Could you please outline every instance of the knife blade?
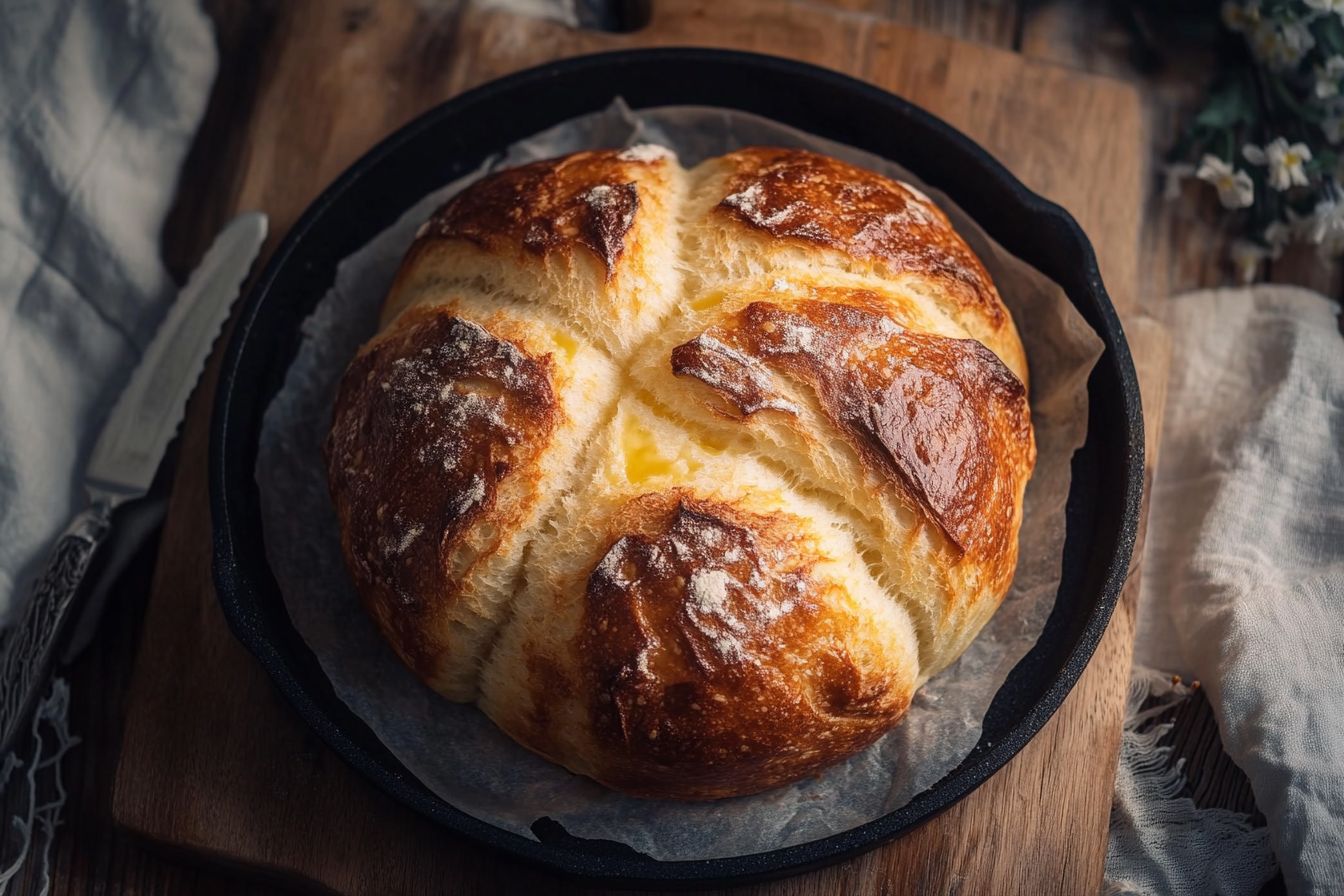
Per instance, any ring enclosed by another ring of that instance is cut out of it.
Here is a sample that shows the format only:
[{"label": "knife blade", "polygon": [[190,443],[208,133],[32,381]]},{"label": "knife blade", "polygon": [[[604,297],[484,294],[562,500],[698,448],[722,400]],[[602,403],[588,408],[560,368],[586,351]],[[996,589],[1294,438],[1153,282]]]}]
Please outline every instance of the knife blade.
[{"label": "knife blade", "polygon": [[0,756],[7,754],[49,676],[60,637],[73,608],[82,579],[97,548],[109,533],[112,511],[121,504],[144,496],[185,412],[186,403],[266,236],[268,224],[265,214],[253,212],[238,215],[218,235],[169,310],[105,423],[86,469],[85,485],[90,502],[61,535],[35,585],[21,620],[6,635],[0,649]]}]

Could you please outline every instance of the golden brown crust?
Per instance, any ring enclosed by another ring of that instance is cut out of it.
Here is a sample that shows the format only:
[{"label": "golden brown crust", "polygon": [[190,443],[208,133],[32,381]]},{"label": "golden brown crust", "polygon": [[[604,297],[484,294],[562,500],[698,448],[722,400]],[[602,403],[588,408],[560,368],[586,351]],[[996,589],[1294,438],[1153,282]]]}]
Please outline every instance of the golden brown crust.
[{"label": "golden brown crust", "polygon": [[952,227],[944,212],[907,186],[845,162],[803,150],[749,147],[723,157],[735,170],[716,212],[778,239],[838,250],[855,259],[882,263],[890,273],[911,273],[941,282],[963,307],[974,307],[986,316],[993,330],[1001,328],[1009,317],[985,268]]},{"label": "golden brown crust", "polygon": [[[729,504],[697,499],[684,490],[643,496],[626,509],[624,524],[636,531],[613,542],[588,580],[582,625],[574,648],[581,661],[594,738],[604,756],[594,773],[603,783],[633,795],[686,799],[711,799],[760,791],[818,771],[874,742],[905,714],[913,689],[914,669],[885,656],[875,668],[851,654],[851,633],[865,624],[825,592],[838,587],[812,574],[823,558],[805,536],[806,524],[785,514],[755,515]],[[533,705],[542,705],[549,695],[534,694]]]},{"label": "golden brown crust", "polygon": [[[1014,327],[983,267],[936,207],[913,189],[840,162],[802,151],[751,148],[686,174],[656,150],[588,152],[499,172],[468,188],[436,212],[407,254],[384,309],[384,330],[354,359],[340,387],[325,455],[347,563],[365,607],[411,670],[453,700],[474,700],[523,745],[630,795],[706,800],[752,793],[812,774],[872,744],[906,713],[924,658],[952,653],[929,642],[970,636],[1006,592],[1015,564],[1022,495],[1035,453],[1023,381],[1025,365]],[[717,412],[751,427],[708,420],[666,375],[670,345],[700,333],[670,351],[673,374],[703,381]],[[616,401],[649,405],[651,428],[631,424]],[[655,441],[689,436],[665,458]],[[685,268],[696,251],[706,255],[699,279]]]},{"label": "golden brown crust", "polygon": [[422,677],[433,679],[444,647],[435,638],[433,620],[449,614],[460,585],[522,512],[517,503],[498,500],[506,479],[527,477],[549,442],[559,417],[548,356],[535,358],[478,325],[440,310],[415,308],[400,316],[394,329],[356,357],[343,378],[334,406],[332,427],[324,447],[331,495],[341,527],[343,552],[360,597],[408,665]]},{"label": "golden brown crust", "polygon": [[918,333],[903,328],[861,294],[850,304],[806,300],[787,309],[771,302],[753,302],[701,336],[672,350],[673,374],[701,379],[745,417],[765,409],[789,410],[784,386],[772,380],[772,369],[806,382],[814,391],[825,414],[870,468],[881,469],[913,498],[956,546],[980,559],[1000,556],[1016,536],[1018,494],[1034,464],[1035,450],[1024,386],[1000,360],[979,342]]},{"label": "golden brown crust", "polygon": [[588,249],[605,266],[607,279],[612,279],[641,203],[632,168],[650,163],[624,158],[620,151],[590,151],[507,169],[469,186],[434,213],[419,235],[425,238],[462,238],[491,253],[518,250],[543,257],[555,251],[568,256],[577,245]]}]

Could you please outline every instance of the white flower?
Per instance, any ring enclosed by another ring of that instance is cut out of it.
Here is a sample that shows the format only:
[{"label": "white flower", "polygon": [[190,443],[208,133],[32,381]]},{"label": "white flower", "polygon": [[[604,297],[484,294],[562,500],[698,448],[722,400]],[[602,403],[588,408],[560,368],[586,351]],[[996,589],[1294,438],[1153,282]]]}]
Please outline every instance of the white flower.
[{"label": "white flower", "polygon": [[1230,257],[1240,282],[1246,285],[1253,283],[1256,278],[1261,261],[1270,256],[1269,250],[1253,242],[1239,238],[1233,242],[1230,248]]},{"label": "white flower", "polygon": [[1259,2],[1252,2],[1244,4],[1233,2],[1224,2],[1221,7],[1221,14],[1223,22],[1228,29],[1237,32],[1243,32],[1259,22]]},{"label": "white flower", "polygon": [[1214,185],[1217,189],[1220,201],[1225,208],[1234,209],[1250,206],[1254,200],[1254,185],[1249,175],[1244,171],[1234,171],[1232,165],[1211,154],[1204,154],[1195,177]]},{"label": "white flower", "polygon": [[1291,208],[1287,208],[1285,211],[1291,239],[1308,240],[1310,231],[1314,220],[1312,215],[1302,216],[1298,214]]},{"label": "white flower", "polygon": [[1269,257],[1274,260],[1280,259],[1287,244],[1292,240],[1292,228],[1289,223],[1276,220],[1267,227],[1264,233],[1264,239],[1269,247]]},{"label": "white flower", "polygon": [[1320,124],[1321,131],[1330,143],[1338,143],[1344,140],[1344,96],[1336,96],[1323,101],[1319,105],[1323,114],[1323,119]]},{"label": "white flower", "polygon": [[1330,144],[1336,144],[1344,140],[1344,116],[1337,107],[1327,110],[1321,124],[1321,130]]},{"label": "white flower", "polygon": [[1283,40],[1295,55],[1291,63],[1294,64],[1313,48],[1316,42],[1307,22],[1302,20],[1293,20],[1281,23],[1280,30]]},{"label": "white flower", "polygon": [[1183,180],[1195,175],[1197,169],[1193,164],[1181,162],[1162,165],[1160,169],[1164,177],[1163,199],[1167,201],[1172,201],[1180,198]]},{"label": "white flower", "polygon": [[1308,239],[1317,246],[1318,254],[1323,258],[1336,257],[1344,252],[1344,200],[1344,195],[1338,185],[1333,185],[1330,194],[1318,202],[1309,221]]},{"label": "white flower", "polygon": [[1315,66],[1316,81],[1315,88],[1315,95],[1321,99],[1326,99],[1340,95],[1340,89],[1339,79],[1344,73],[1344,56],[1338,55],[1333,55],[1326,62],[1325,67]]},{"label": "white flower", "polygon": [[1312,154],[1306,144],[1300,142],[1290,146],[1285,138],[1278,137],[1263,148],[1247,143],[1243,148],[1243,155],[1250,163],[1258,165],[1268,165],[1268,181],[1271,187],[1279,191],[1288,190],[1292,185],[1304,186],[1309,183],[1303,164],[1312,160]]},{"label": "white flower", "polygon": [[1305,22],[1295,20],[1276,25],[1273,21],[1259,20],[1247,31],[1246,38],[1253,55],[1272,69],[1281,70],[1294,69],[1302,59],[1315,45],[1315,39]]}]

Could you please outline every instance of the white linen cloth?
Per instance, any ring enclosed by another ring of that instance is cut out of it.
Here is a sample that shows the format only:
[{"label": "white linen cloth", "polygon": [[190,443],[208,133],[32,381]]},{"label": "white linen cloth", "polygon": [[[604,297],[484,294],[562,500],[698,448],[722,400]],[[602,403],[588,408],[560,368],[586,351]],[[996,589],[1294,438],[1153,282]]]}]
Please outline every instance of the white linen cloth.
[{"label": "white linen cloth", "polygon": [[[1257,805],[1268,819],[1268,837],[1291,894],[1344,894],[1344,349],[1333,303],[1305,289],[1265,285],[1248,289],[1203,291],[1176,298],[1170,305],[1174,349],[1161,451],[1151,497],[1136,640],[1136,663],[1199,679],[1207,690],[1225,750],[1250,779]],[[1190,825],[1209,824],[1209,815],[1184,816],[1176,827],[1151,828],[1160,810],[1140,807],[1113,813],[1107,885],[1114,892],[1154,893],[1257,892],[1260,885],[1246,876],[1219,884],[1215,865],[1230,851],[1257,849],[1251,836],[1228,839],[1230,827],[1210,824],[1206,839],[1190,838]],[[1126,828],[1124,811],[1137,811],[1150,825]],[[1121,785],[1136,765],[1121,768]]]},{"label": "white linen cloth", "polygon": [[[1253,827],[1250,815],[1218,808],[1198,809],[1191,798],[1181,795],[1187,783],[1182,764],[1170,765],[1172,747],[1159,744],[1173,724],[1148,725],[1152,720],[1191,695],[1190,687],[1172,682],[1172,675],[1137,666],[1131,681],[1111,813],[1103,896],[1257,896],[1277,870],[1266,827]],[[1151,696],[1151,706],[1143,708]]]},{"label": "white linen cloth", "polygon": [[0,3],[0,628],[13,622],[56,536],[83,503],[82,469],[103,421],[176,291],[159,257],[160,232],[176,186],[177,175],[205,109],[217,64],[212,25],[194,0],[48,0]]},{"label": "white linen cloth", "polygon": [[[204,114],[217,63],[212,25],[194,0],[0,0],[0,629],[14,623],[58,534],[86,500],[81,479],[89,452],[112,405],[176,292],[159,256],[160,235],[185,155]],[[36,795],[40,780],[60,794],[60,757],[77,742],[65,724],[69,689],[59,680],[35,712],[34,737],[0,760],[0,793],[17,785]],[[63,800],[28,802],[27,817],[1,820],[17,839],[17,850],[0,868],[0,894],[21,871],[33,838],[40,839],[42,892],[48,890],[48,854]]]}]

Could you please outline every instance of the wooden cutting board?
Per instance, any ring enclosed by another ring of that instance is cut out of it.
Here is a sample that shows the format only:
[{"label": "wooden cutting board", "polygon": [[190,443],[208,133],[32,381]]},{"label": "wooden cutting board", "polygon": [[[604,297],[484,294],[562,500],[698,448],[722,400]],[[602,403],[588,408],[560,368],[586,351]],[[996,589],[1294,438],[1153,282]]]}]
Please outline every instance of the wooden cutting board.
[{"label": "wooden cutting board", "polygon": [[[1144,182],[1143,119],[1139,97],[1129,85],[1025,59],[1021,55],[792,0],[655,0],[649,26],[628,36],[588,32],[501,12],[442,8],[427,0],[383,0],[350,8],[320,0],[304,0],[282,7],[243,139],[245,156],[237,182],[222,187],[229,208],[266,210],[273,225],[267,253],[323,187],[384,135],[442,99],[494,77],[555,58],[608,49],[655,45],[702,45],[754,50],[817,63],[867,80],[927,108],[976,139],[1034,189],[1071,210],[1095,243],[1106,284],[1129,330],[1143,386],[1149,433],[1158,433],[1166,373],[1163,331],[1136,314],[1137,250]],[[123,828],[163,847],[299,886],[344,894],[575,892],[554,876],[527,869],[444,832],[388,798],[341,762],[290,710],[259,667],[227,631],[210,580],[211,535],[206,478],[208,424],[219,353],[188,410],[180,462],[132,686],[112,811]],[[1137,578],[1132,571],[1125,597],[1091,664],[1059,712],[1026,749],[973,795],[902,840],[827,870],[735,892],[762,894],[883,893],[1096,893],[1101,883],[1108,814],[1130,665]]]}]

